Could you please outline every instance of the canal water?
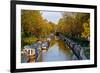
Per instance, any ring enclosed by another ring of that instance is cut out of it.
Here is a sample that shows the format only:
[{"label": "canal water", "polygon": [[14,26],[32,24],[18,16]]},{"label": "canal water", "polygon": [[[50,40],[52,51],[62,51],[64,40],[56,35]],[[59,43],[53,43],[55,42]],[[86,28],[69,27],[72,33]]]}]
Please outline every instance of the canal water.
[{"label": "canal water", "polygon": [[[46,62],[59,61],[66,61],[73,60],[77,60],[76,56],[74,55],[72,51],[64,42],[65,41],[60,40],[58,37],[53,37],[50,42],[50,43],[49,47],[45,50],[42,50],[39,54],[37,59],[35,60],[37,61],[33,60],[33,61],[38,62]],[[28,57],[25,55],[21,55],[21,63],[27,63]]]},{"label": "canal water", "polygon": [[42,51],[39,56],[38,58],[38,62],[45,62],[58,61],[67,61],[75,59],[75,56],[72,52],[70,48],[66,45],[65,45],[64,41],[61,40],[56,37],[54,38],[50,41],[50,45],[48,49],[47,47],[47,50],[42,50]]}]

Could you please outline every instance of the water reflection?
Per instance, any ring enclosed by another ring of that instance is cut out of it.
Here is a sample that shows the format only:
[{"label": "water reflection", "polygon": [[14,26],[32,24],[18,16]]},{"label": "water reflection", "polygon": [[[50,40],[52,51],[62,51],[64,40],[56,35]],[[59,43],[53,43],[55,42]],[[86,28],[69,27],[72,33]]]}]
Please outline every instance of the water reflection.
[{"label": "water reflection", "polygon": [[64,43],[65,42],[61,40],[57,37],[53,37],[51,40],[49,46],[50,44],[49,48],[43,50],[43,49],[40,51],[39,52],[38,57],[36,58],[33,56],[28,57],[26,54],[22,54],[21,57],[21,63],[35,62],[45,62],[58,61],[66,61],[73,60],[77,60],[77,58],[73,53],[71,49]]},{"label": "water reflection", "polygon": [[55,38],[53,38],[50,43],[50,47],[46,50],[42,50],[42,51],[39,56],[38,60],[39,62],[43,62],[56,61],[63,61],[72,60],[73,58],[73,54],[70,48],[69,49],[67,45],[65,45],[65,43],[61,40],[57,39],[57,37]]}]

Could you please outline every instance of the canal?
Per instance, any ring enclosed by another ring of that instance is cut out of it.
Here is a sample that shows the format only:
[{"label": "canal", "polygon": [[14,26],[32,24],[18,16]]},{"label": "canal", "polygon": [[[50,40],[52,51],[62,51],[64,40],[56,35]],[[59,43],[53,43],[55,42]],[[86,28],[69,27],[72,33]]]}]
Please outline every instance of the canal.
[{"label": "canal", "polygon": [[[39,53],[37,58],[35,59],[34,60],[32,56],[31,58],[31,62],[45,62],[58,61],[66,61],[73,60],[77,60],[77,58],[73,53],[71,49],[65,44],[63,40],[59,39],[57,36],[53,36],[51,39],[51,41],[49,43],[49,47],[44,50],[41,50]],[[29,58],[26,54],[22,54],[21,57],[21,63],[28,63],[29,61],[28,62]]]},{"label": "canal", "polygon": [[50,41],[50,45],[48,49],[47,47],[47,50],[42,50],[40,54],[39,53],[38,62],[45,62],[58,61],[67,61],[75,59],[73,60],[77,59],[76,58],[74,54],[73,54],[71,49],[66,45],[65,45],[64,41],[61,40],[57,37],[56,37],[52,38],[52,40]]}]

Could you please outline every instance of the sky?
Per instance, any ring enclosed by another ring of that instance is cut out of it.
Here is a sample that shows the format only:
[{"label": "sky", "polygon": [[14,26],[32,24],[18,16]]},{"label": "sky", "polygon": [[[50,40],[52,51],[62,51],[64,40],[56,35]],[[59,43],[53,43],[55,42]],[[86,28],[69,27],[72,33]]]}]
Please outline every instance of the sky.
[{"label": "sky", "polygon": [[46,18],[47,20],[52,22],[56,24],[57,24],[59,20],[62,16],[61,12],[57,12],[49,11],[41,11],[42,14],[42,18],[43,16],[45,20]]}]

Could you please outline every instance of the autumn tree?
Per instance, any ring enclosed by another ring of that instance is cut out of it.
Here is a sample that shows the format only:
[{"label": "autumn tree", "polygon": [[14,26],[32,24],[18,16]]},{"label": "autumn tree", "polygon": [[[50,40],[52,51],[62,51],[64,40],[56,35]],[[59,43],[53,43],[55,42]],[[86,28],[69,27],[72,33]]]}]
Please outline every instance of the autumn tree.
[{"label": "autumn tree", "polygon": [[81,34],[84,30],[83,23],[84,25],[85,21],[86,23],[89,18],[89,14],[87,13],[82,13],[68,12],[64,12],[62,13],[63,17],[63,18],[60,19],[58,25],[59,30],[60,32],[69,34],[69,35],[78,37],[82,35]]},{"label": "autumn tree", "polygon": [[83,25],[84,29],[84,31],[83,31],[81,36],[84,38],[88,39],[89,41],[90,35],[90,21],[89,18],[87,23],[86,21]]},{"label": "autumn tree", "polygon": [[42,19],[41,15],[39,11],[31,10],[22,10],[21,15],[21,23],[22,31],[23,33],[23,30],[26,35],[26,37],[33,35],[35,35],[37,38],[38,36],[39,35],[41,31]]},{"label": "autumn tree", "polygon": [[25,42],[27,42],[27,44],[30,44],[38,39],[43,38],[45,38],[56,29],[54,29],[54,23],[50,22],[49,22],[45,19],[42,17],[42,13],[40,11],[34,10],[21,10],[21,31],[22,43]]}]

